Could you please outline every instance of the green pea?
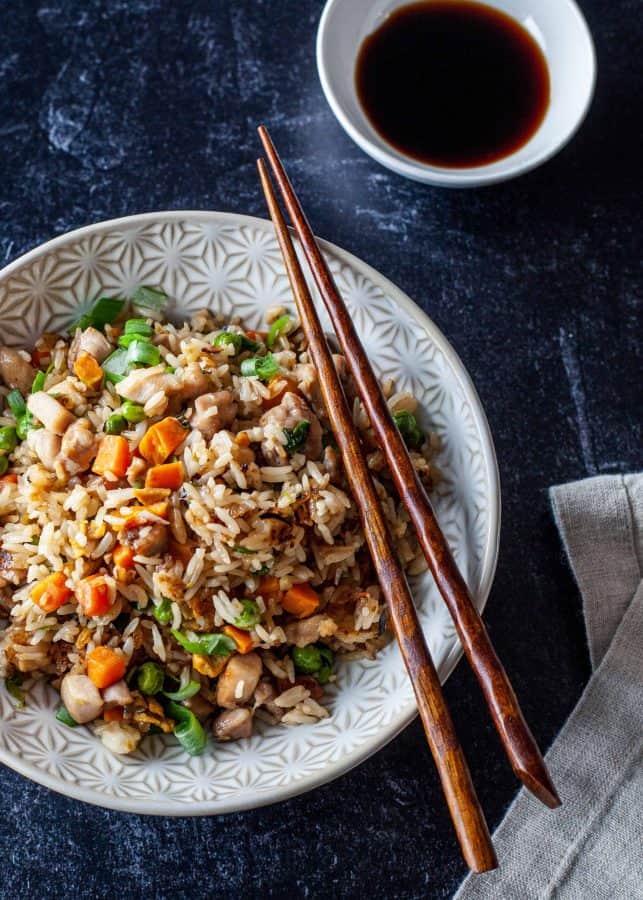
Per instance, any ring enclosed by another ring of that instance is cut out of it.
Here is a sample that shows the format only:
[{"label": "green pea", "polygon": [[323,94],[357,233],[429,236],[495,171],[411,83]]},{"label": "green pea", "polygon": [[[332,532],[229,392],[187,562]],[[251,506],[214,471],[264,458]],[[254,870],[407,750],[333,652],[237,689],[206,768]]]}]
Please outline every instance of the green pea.
[{"label": "green pea", "polygon": [[310,645],[305,647],[294,647],[292,651],[292,657],[297,670],[306,674],[312,674],[318,671],[322,665],[322,657],[318,648],[314,645]]},{"label": "green pea", "polygon": [[105,421],[104,429],[107,434],[118,435],[127,427],[127,422],[124,416],[117,414],[113,414]]},{"label": "green pea", "polygon": [[0,427],[0,451],[12,452],[18,444],[18,438],[16,428],[12,426],[6,426],[4,427]]},{"label": "green pea", "polygon": [[125,401],[121,407],[121,413],[129,423],[139,423],[145,419],[146,415],[142,406],[130,401]]},{"label": "green pea", "polygon": [[157,664],[153,662],[145,662],[139,669],[137,675],[137,685],[140,691],[147,695],[153,695],[162,690],[165,678],[165,674],[162,668]]}]

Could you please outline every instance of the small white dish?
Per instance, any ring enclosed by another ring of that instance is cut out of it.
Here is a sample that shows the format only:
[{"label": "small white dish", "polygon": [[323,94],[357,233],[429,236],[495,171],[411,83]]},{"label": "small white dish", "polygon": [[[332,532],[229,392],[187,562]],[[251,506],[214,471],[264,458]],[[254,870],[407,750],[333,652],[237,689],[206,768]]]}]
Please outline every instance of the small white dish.
[{"label": "small white dish", "polygon": [[329,0],[323,11],[317,35],[317,65],[324,92],[334,114],[347,133],[364,151],[381,164],[403,176],[433,185],[448,187],[477,187],[513,178],[540,165],[550,158],[568,142],[580,125],[588,109],[594,90],[596,67],[594,47],[587,24],[574,0],[494,0],[485,4],[503,12],[518,21],[538,43],[546,59],[550,76],[551,98],[544,120],[532,138],[517,151],[490,164],[468,168],[444,168],[419,162],[399,152],[373,128],[359,102],[355,82],[355,67],[359,50],[365,38],[380,26],[389,14],[414,0]]},{"label": "small white dish", "polygon": [[[328,688],[327,703],[333,715],[316,724],[293,728],[264,726],[248,740],[208,746],[204,755],[190,758],[174,739],[150,735],[135,754],[114,756],[87,727],[68,728],[54,718],[61,698],[41,681],[31,690],[25,708],[18,710],[0,678],[0,763],[70,797],[123,811],[161,815],[200,815],[233,812],[283,800],[337,778],[391,740],[417,713],[413,691],[396,644],[391,642],[375,659],[340,662],[336,682]],[[83,227],[35,248],[0,271],[0,343],[26,347],[42,332],[65,329],[102,294],[128,297],[141,282],[160,286],[171,298],[168,311],[179,320],[205,307],[240,317],[254,330],[263,326],[265,310],[276,302],[292,308],[292,295],[271,222],[240,215],[210,212],[155,212]],[[497,558],[500,522],[500,488],[492,437],[475,388],[452,347],[427,315],[382,275],[353,256],[325,241],[321,244],[378,375],[412,391],[420,403],[422,421],[440,436],[442,447],[437,461],[443,476],[433,495],[437,515],[480,611],[491,588]],[[418,610],[436,668],[444,682],[462,653],[452,621],[428,573],[412,581]],[[320,310],[326,330],[333,329],[324,310]]]}]

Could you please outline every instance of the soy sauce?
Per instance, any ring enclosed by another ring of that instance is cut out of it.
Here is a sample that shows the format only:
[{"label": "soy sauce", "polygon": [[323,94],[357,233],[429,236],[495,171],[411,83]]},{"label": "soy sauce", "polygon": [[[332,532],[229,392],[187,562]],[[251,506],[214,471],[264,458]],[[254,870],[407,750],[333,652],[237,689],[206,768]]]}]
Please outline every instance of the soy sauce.
[{"label": "soy sauce", "polygon": [[528,32],[512,18],[488,6],[466,0],[428,0],[400,8],[363,42],[359,52],[355,74],[358,97],[372,126],[391,146],[409,157],[433,165],[456,168],[486,165],[515,152],[533,136],[543,119],[549,103],[550,91],[549,71],[541,49]]}]

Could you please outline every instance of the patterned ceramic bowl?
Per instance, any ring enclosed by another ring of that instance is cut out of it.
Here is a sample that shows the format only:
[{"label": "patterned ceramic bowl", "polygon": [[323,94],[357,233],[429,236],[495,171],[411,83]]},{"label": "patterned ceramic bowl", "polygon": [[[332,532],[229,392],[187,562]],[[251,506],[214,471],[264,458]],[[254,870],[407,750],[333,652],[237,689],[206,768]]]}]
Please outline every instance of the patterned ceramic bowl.
[{"label": "patterned ceramic bowl", "polygon": [[[210,744],[201,757],[189,757],[175,741],[159,735],[146,739],[137,753],[127,757],[113,755],[87,728],[70,729],[55,720],[58,696],[41,682],[31,691],[25,709],[18,710],[0,685],[0,760],[22,774],[71,797],[117,809],[141,813],[188,815],[230,812],[286,799],[341,775],[391,740],[417,714],[412,691],[395,643],[388,645],[374,661],[352,661],[339,664],[337,682],[328,693],[332,717],[312,726],[264,727],[251,738],[229,744]],[[272,228],[267,221],[231,214],[199,212],[159,212],[107,222],[73,231],[26,254],[0,272],[0,333],[3,344],[26,345],[42,332],[64,328],[102,292],[127,297],[141,283],[159,285],[172,299],[170,316],[184,316],[206,306],[228,315],[241,315],[250,328],[259,329],[266,308],[275,303],[292,306],[288,283]],[[323,247],[376,371],[415,393],[423,410],[421,419],[441,436],[443,448],[438,461],[444,477],[434,496],[438,517],[481,610],[489,593],[496,563],[499,529],[500,499],[496,459],[487,422],[472,383],[453,349],[429,318],[391,283],[359,260],[329,243]],[[430,648],[442,680],[450,674],[461,653],[452,622],[428,574],[413,585]]]}]

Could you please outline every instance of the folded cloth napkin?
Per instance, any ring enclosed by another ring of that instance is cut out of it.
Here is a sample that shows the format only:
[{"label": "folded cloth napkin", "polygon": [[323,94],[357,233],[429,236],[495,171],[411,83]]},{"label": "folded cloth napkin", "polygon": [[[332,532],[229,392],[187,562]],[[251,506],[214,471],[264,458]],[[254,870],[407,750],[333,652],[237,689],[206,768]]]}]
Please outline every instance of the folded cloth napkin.
[{"label": "folded cloth napkin", "polygon": [[552,488],[550,494],[554,515],[582,596],[593,673],[580,701],[545,758],[564,805],[555,811],[548,810],[522,789],[493,836],[501,868],[483,876],[468,876],[454,897],[458,900],[547,900],[635,900],[643,898],[643,563],[643,474],[628,476],[603,476]]}]

